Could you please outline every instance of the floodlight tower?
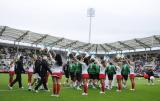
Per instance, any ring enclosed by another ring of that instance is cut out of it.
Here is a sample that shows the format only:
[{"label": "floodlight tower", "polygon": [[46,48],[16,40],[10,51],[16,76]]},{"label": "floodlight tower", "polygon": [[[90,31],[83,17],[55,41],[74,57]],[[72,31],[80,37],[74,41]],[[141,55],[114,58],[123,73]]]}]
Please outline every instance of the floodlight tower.
[{"label": "floodlight tower", "polygon": [[87,13],[87,17],[91,18],[90,19],[89,26],[89,41],[88,39],[89,43],[91,43],[91,29],[92,25],[91,27],[92,23],[92,17],[95,17],[95,9],[93,8],[88,8]]}]

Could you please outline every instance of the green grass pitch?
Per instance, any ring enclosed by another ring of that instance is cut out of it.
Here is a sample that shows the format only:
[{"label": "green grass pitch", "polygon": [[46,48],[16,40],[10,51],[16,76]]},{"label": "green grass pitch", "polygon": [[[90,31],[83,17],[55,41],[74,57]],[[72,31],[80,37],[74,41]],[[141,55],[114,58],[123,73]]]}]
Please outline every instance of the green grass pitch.
[{"label": "green grass pitch", "polygon": [[[129,90],[130,88],[130,80],[128,80],[128,89],[124,90],[120,93],[116,92],[116,88],[115,88],[110,91],[106,90],[106,91],[105,95],[101,95],[99,92],[101,91],[98,89],[92,89],[90,88],[88,92],[88,96],[82,96],[82,91],[78,91],[74,89],[66,87],[62,87],[61,89],[61,93],[59,98],[50,96],[51,94],[51,92],[47,92],[41,91],[39,93],[35,93],[30,91],[28,91],[27,82],[27,75],[23,75],[23,83],[24,89],[19,89],[17,85],[17,84],[12,88],[14,89],[10,91],[7,86],[8,82],[8,74],[0,74],[0,101],[160,101],[160,79],[155,79],[155,86],[147,85],[147,80],[143,79],[144,78],[140,79],[136,78],[136,89],[134,92]],[[52,85],[51,78],[50,76],[49,83],[49,87],[51,90]],[[63,84],[64,80],[64,78],[62,81]]]}]

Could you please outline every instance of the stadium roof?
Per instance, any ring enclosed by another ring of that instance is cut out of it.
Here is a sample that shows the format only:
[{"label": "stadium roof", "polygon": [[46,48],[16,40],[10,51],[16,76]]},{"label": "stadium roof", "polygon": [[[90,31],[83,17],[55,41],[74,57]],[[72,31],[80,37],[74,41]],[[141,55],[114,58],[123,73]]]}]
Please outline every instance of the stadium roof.
[{"label": "stadium roof", "polygon": [[77,40],[72,40],[61,37],[57,37],[46,34],[41,34],[26,30],[22,30],[11,28],[7,26],[0,26],[0,39],[2,40],[6,40],[11,41],[15,43],[18,42],[27,43],[31,45],[41,45],[46,47],[62,49],[68,49],[77,51],[88,52],[104,53],[116,51],[124,51],[131,50],[135,51],[137,49],[151,49],[155,47],[160,47],[160,35],[156,35],[148,37],[142,38],[138,38],[130,40],[113,42],[113,43],[96,44],[81,42]]}]

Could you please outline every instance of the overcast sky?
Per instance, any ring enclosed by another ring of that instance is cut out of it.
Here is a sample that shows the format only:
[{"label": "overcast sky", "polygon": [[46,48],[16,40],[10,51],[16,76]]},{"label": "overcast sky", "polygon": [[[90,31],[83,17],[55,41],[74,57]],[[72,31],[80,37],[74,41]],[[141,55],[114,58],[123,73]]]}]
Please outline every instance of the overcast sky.
[{"label": "overcast sky", "polygon": [[87,9],[91,7],[95,9],[95,16],[92,21],[92,26],[91,43],[108,43],[117,41],[149,36],[156,35],[160,34],[160,0],[0,0],[0,25],[19,29],[28,30],[44,34],[49,34],[55,36],[63,37],[75,40],[79,40],[84,42],[88,42],[89,24],[89,18],[87,18]]}]

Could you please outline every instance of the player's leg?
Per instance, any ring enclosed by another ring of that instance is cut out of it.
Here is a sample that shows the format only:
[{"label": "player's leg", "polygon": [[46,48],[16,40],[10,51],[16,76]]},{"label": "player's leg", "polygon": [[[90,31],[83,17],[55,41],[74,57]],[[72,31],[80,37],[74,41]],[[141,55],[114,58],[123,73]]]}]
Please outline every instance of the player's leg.
[{"label": "player's leg", "polygon": [[101,80],[100,78],[101,88],[101,92],[99,93],[104,93],[105,91],[105,82],[103,78]]},{"label": "player's leg", "polygon": [[57,89],[57,84],[56,77],[52,76],[52,83],[53,81],[52,90],[52,96],[56,95]]},{"label": "player's leg", "polygon": [[22,80],[21,73],[18,73],[18,80],[19,88],[23,88],[22,85]]},{"label": "player's leg", "polygon": [[18,80],[18,74],[16,74],[16,77],[13,81],[9,86],[12,87],[13,87],[13,86]]},{"label": "player's leg", "polygon": [[118,83],[118,91],[120,92],[122,89],[121,80],[119,79],[117,79]]},{"label": "player's leg", "polygon": [[43,86],[45,90],[45,91],[49,91],[48,87],[46,83],[46,77],[47,76],[43,77]]},{"label": "player's leg", "polygon": [[32,82],[32,77],[33,73],[32,72],[28,72],[28,85],[30,86]]},{"label": "player's leg", "polygon": [[38,88],[43,84],[44,81],[42,76],[40,80],[35,88],[35,92],[38,92]]},{"label": "player's leg", "polygon": [[108,78],[109,76],[109,89],[111,90],[112,89],[112,85],[113,75],[109,75]]},{"label": "player's leg", "polygon": [[71,78],[70,82],[70,86],[71,88],[76,86],[75,81],[76,81],[75,78],[75,74],[74,73],[70,73],[70,80]]},{"label": "player's leg", "polygon": [[48,71],[47,74],[45,78],[46,84],[48,87],[48,83],[49,75],[50,75]]},{"label": "player's leg", "polygon": [[135,90],[135,82],[134,78],[131,79],[132,85],[132,90]]},{"label": "player's leg", "polygon": [[92,74],[93,78],[93,88],[96,89],[97,85],[97,79],[96,74]]},{"label": "player's leg", "polygon": [[122,76],[121,75],[117,75],[117,77],[118,89],[117,91],[120,92],[122,91]]},{"label": "player's leg", "polygon": [[13,81],[14,73],[15,72],[11,72],[10,70],[9,75],[9,84],[10,86]]},{"label": "player's leg", "polygon": [[123,88],[124,88],[128,87],[126,85],[128,79],[128,75],[123,75]]},{"label": "player's leg", "polygon": [[84,93],[81,94],[84,95],[88,95],[88,79],[86,78],[83,79],[83,85],[84,83],[83,87]]},{"label": "player's leg", "polygon": [[134,74],[130,74],[131,87],[133,87],[129,90],[135,90],[135,82],[134,78],[135,78]]},{"label": "player's leg", "polygon": [[76,77],[77,79],[77,90],[82,90],[80,87],[82,79],[81,74],[82,73],[77,73]]},{"label": "player's leg", "polygon": [[57,96],[59,96],[60,95],[61,83],[60,84],[61,78],[60,77],[56,77],[57,87]]}]

